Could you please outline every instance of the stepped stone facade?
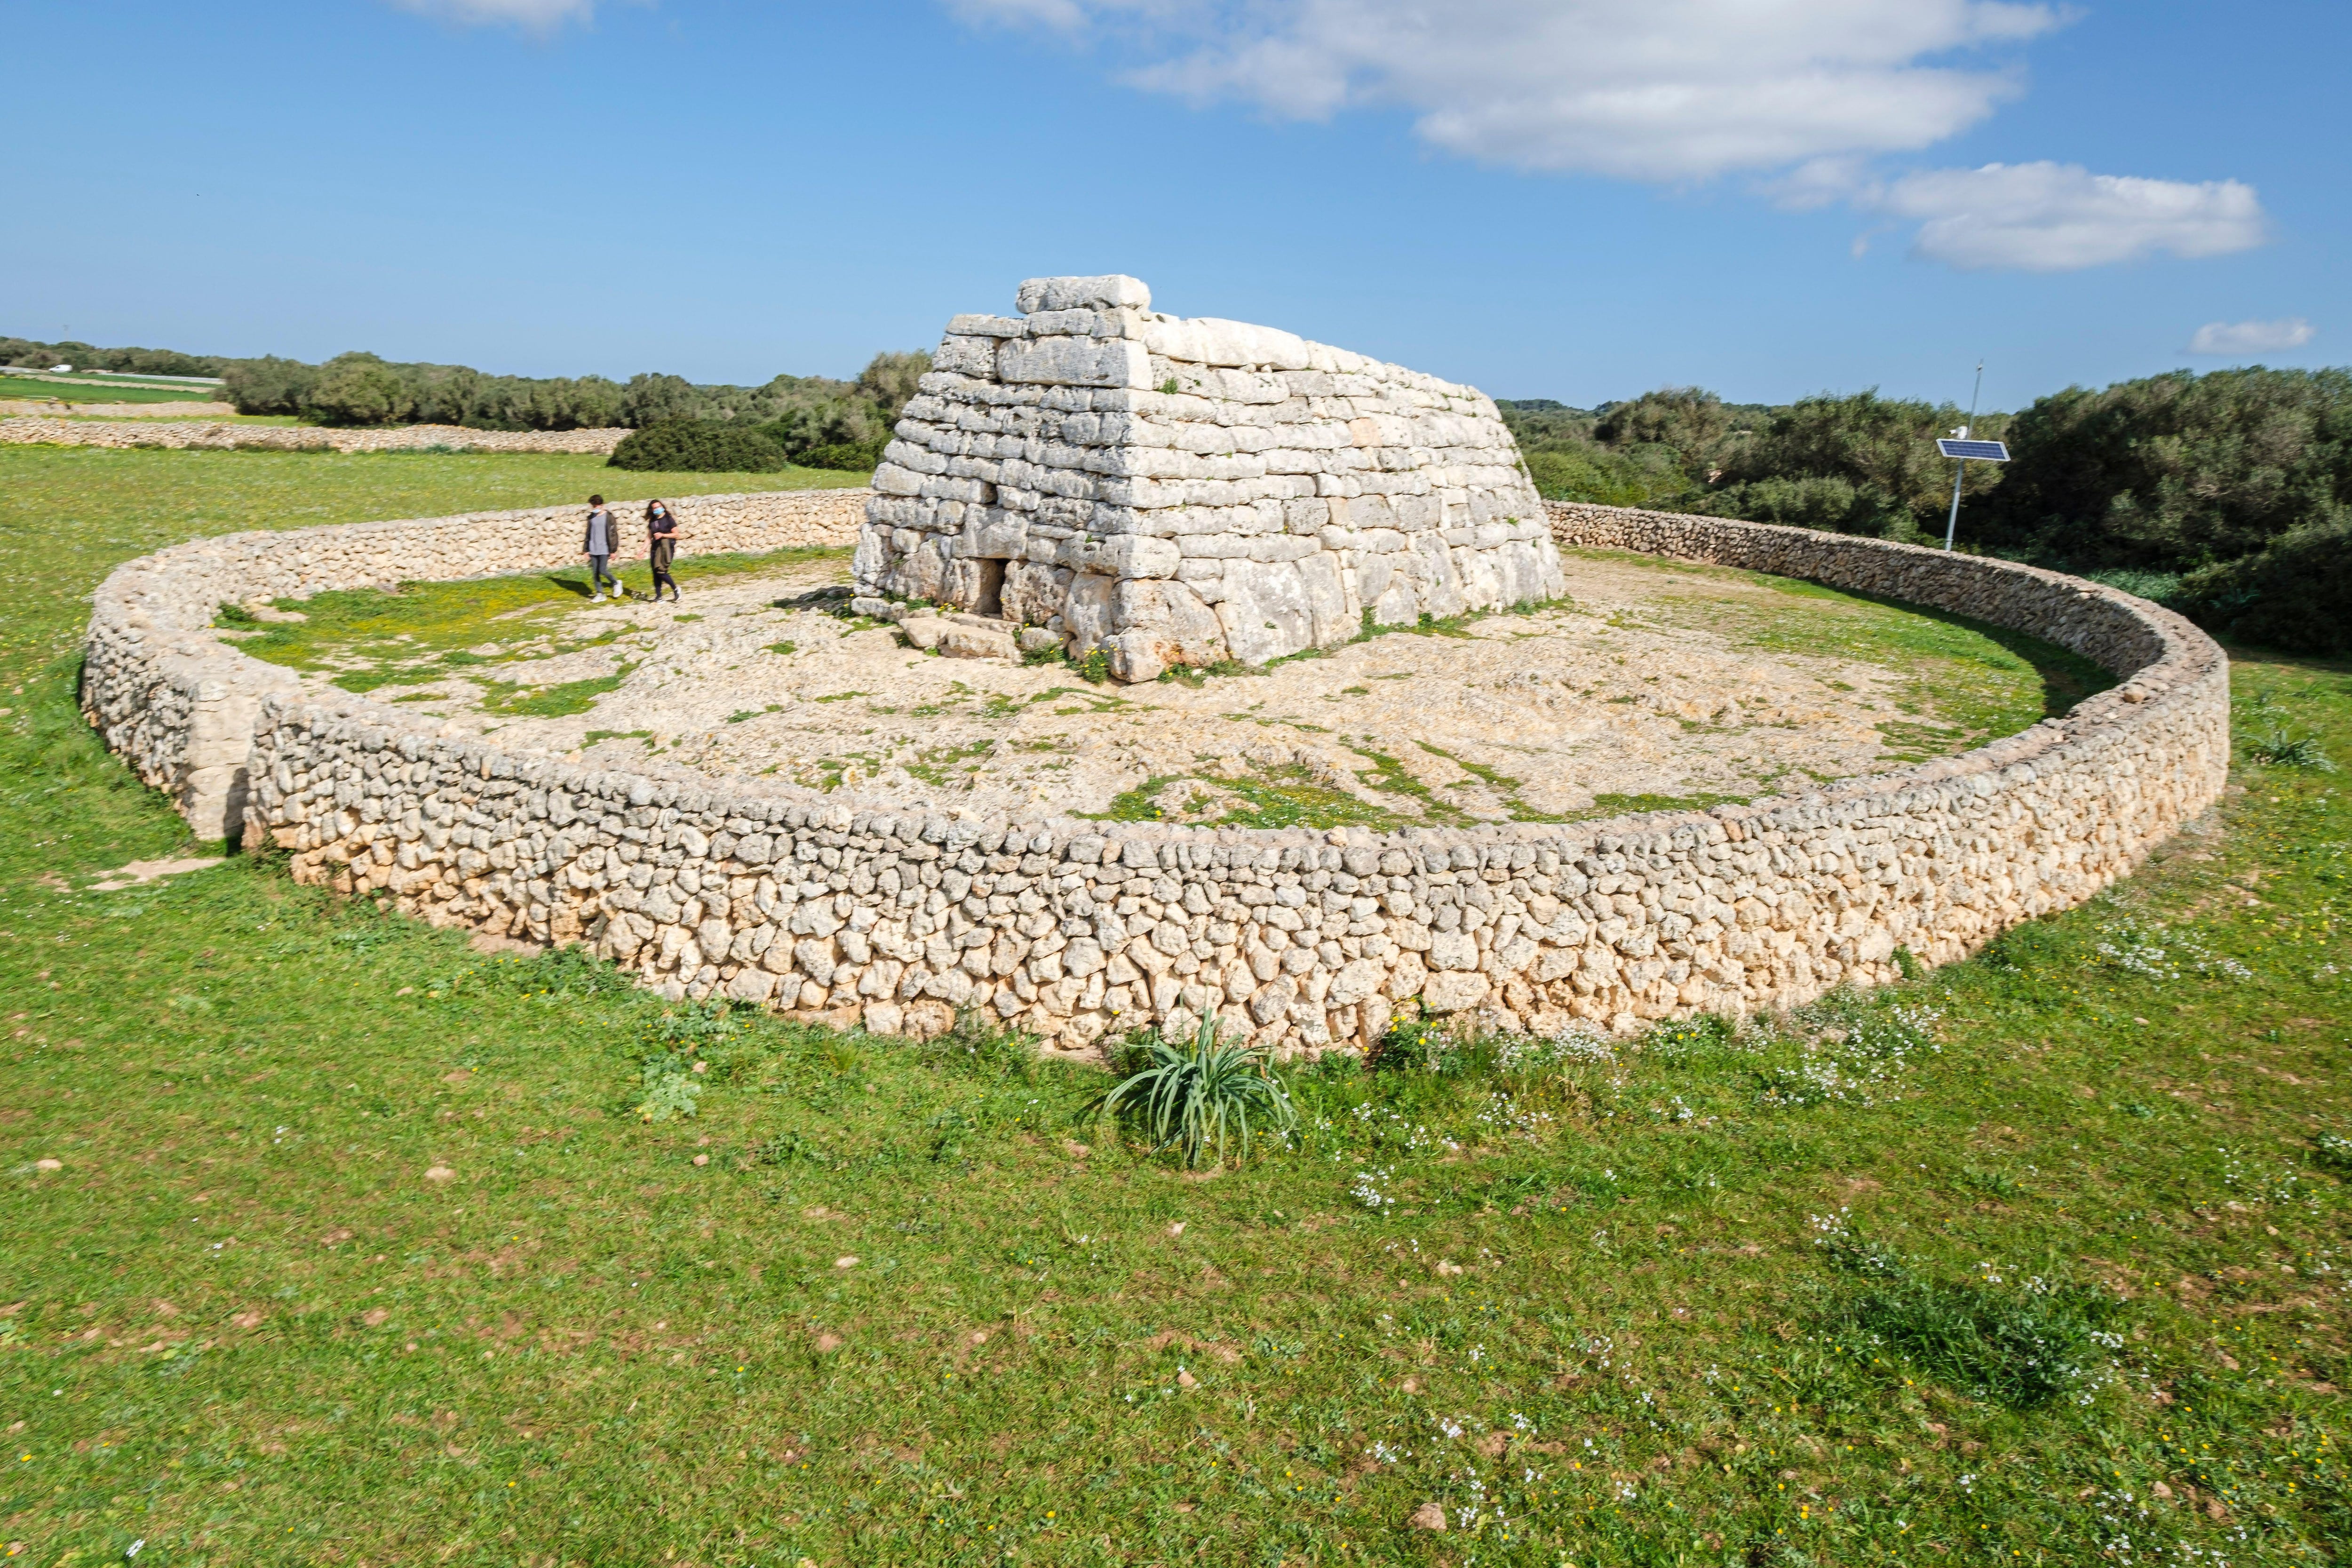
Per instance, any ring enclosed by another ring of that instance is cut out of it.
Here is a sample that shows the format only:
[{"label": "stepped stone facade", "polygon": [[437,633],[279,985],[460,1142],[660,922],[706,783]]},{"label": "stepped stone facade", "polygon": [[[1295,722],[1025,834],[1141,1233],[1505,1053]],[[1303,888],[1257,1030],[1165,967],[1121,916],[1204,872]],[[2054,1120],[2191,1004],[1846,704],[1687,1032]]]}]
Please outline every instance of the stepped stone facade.
[{"label": "stepped stone facade", "polygon": [[955,316],[876,474],[855,574],[864,594],[936,603],[1055,634],[1073,658],[1103,649],[1116,679],[1147,681],[1170,666],[1264,661],[1349,640],[1363,628],[1557,597],[1564,584],[1542,507],[1493,401],[1475,390],[1257,325],[1156,314],[1141,281],[1116,277],[1034,279],[1019,286],[1017,316]]}]

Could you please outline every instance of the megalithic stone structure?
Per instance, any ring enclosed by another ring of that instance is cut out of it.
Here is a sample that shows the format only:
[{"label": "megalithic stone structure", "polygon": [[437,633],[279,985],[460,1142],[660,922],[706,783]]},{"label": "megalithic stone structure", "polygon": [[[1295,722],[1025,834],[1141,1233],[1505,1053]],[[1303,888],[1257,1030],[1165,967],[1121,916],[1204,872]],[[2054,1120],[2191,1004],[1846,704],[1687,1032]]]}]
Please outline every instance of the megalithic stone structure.
[{"label": "megalithic stone structure", "polygon": [[1255,663],[1354,638],[1366,624],[1397,625],[1559,596],[1563,578],[1542,505],[1493,402],[1481,392],[1263,326],[1152,313],[1149,288],[1129,276],[1029,279],[1018,288],[1018,316],[955,316],[878,467],[854,568],[862,593],[929,602],[1057,632],[1075,658],[1102,648],[1115,679],[1148,681],[1173,664]]}]

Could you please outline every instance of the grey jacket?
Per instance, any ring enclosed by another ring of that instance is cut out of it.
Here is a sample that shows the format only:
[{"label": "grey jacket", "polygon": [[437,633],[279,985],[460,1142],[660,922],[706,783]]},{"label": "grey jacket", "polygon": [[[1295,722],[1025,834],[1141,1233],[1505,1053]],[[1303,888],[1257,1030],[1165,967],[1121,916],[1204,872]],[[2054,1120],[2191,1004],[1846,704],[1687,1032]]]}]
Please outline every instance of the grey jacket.
[{"label": "grey jacket", "polygon": [[615,534],[611,515],[606,508],[598,508],[592,510],[588,517],[583,548],[583,552],[593,555],[609,555],[614,552]]}]

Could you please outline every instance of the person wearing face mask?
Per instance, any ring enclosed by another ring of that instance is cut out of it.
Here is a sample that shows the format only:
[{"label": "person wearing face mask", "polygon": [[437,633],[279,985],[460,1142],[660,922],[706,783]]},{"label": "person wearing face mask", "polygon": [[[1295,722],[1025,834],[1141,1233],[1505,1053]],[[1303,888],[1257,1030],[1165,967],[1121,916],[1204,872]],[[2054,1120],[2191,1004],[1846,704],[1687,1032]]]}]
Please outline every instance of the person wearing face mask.
[{"label": "person wearing face mask", "polygon": [[648,552],[653,581],[652,598],[660,603],[663,586],[667,586],[673,603],[680,598],[678,588],[671,571],[677,542],[687,536],[678,531],[674,512],[659,499],[648,503],[645,516],[648,533]]}]

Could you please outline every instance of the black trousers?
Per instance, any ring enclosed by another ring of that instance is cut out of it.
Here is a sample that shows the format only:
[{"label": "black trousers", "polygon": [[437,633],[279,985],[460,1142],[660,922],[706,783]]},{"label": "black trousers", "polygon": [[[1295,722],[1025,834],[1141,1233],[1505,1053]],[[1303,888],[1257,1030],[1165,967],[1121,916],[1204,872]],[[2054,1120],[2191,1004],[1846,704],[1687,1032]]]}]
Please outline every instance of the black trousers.
[{"label": "black trousers", "polygon": [[649,558],[653,580],[653,595],[658,599],[662,587],[667,585],[674,597],[678,595],[677,585],[670,571],[676,550],[675,541],[656,540],[650,544]]}]

